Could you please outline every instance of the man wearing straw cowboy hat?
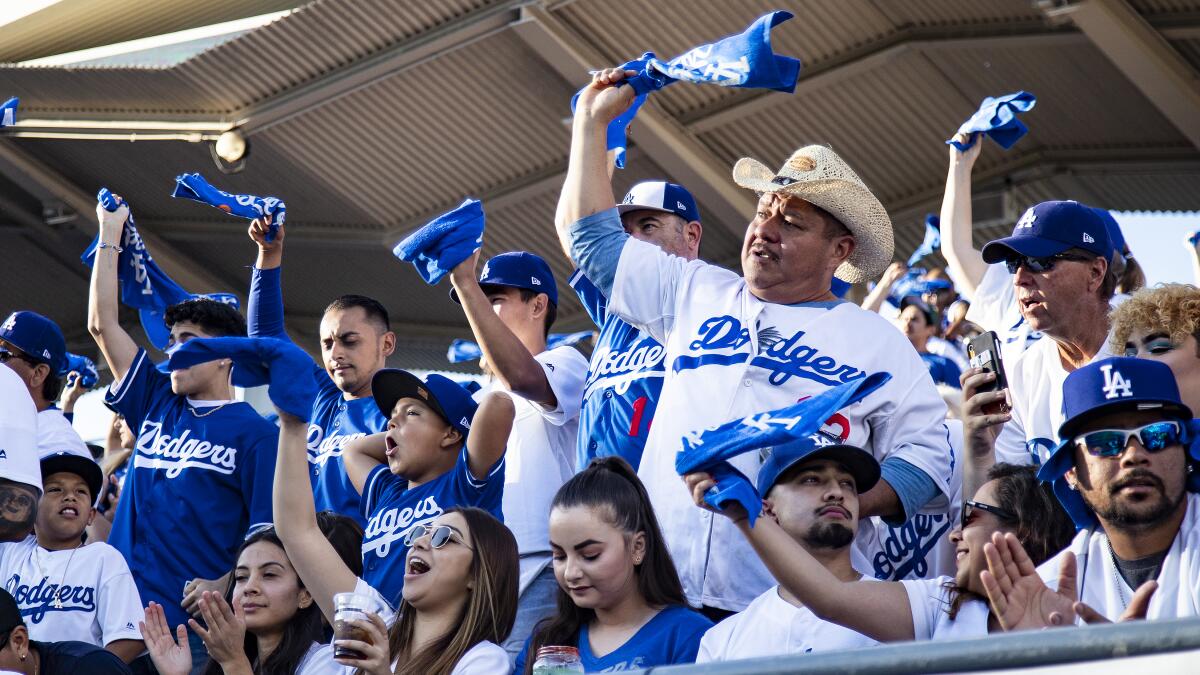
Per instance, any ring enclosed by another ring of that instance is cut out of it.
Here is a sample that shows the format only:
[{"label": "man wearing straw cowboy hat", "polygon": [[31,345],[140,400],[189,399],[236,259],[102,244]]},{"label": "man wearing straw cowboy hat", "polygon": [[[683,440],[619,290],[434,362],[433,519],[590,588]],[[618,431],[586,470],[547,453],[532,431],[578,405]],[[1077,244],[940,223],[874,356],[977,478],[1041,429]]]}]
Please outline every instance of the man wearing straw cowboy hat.
[{"label": "man wearing straw cowboy hat", "polygon": [[[891,373],[892,379],[873,394],[829,419],[825,428],[841,440],[869,450],[882,464],[882,481],[861,497],[862,513],[900,522],[923,507],[944,505],[952,468],[944,421],[946,410],[922,362],[905,338],[881,317],[835,297],[830,290],[833,276],[855,284],[879,276],[893,255],[892,228],[884,208],[852,170],[829,147],[809,146],[796,151],[777,174],[755,160],[743,159],[734,167],[734,181],[761,194],[741,251],[743,276],[701,261],[687,261],[629,237],[621,227],[605,162],[607,124],[630,106],[632,88],[617,86],[627,73],[612,68],[598,73],[577,100],[570,160],[563,196],[566,212],[559,235],[578,266],[609,297],[609,310],[666,346],[667,373],[658,410],[639,470],[660,519],[690,602],[705,606],[712,616],[741,609],[773,584],[772,578],[731,525],[695,507],[673,468],[681,437],[695,429],[775,409],[876,371]],[[745,455],[732,461],[753,483],[762,462],[756,455]]]}]

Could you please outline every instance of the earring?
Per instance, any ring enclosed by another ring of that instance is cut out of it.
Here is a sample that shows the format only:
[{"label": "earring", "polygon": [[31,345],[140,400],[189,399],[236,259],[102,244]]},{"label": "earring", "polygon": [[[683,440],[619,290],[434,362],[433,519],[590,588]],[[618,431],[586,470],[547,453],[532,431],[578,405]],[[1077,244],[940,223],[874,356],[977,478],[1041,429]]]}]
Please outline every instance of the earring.
[{"label": "earring", "polygon": [[634,564],[639,566],[642,562],[643,556],[639,555],[634,558]]},{"label": "earring", "polygon": [[1069,481],[1068,486],[1071,491],[1078,491],[1078,486],[1074,483],[1070,483]]},{"label": "earring", "polygon": [[20,655],[20,659],[23,663],[26,659],[27,657],[27,654],[22,654]]},{"label": "earring", "polygon": [[1195,465],[1193,464],[1188,464],[1187,467],[1187,473],[1189,474],[1193,474],[1195,470]]}]

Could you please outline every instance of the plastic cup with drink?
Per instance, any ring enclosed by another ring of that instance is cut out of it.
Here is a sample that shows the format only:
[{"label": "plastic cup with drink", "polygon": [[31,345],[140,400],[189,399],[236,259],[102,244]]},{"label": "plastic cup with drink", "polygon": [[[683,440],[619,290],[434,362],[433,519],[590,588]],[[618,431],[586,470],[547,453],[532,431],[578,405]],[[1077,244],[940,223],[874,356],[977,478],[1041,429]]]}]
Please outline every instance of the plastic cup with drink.
[{"label": "plastic cup with drink", "polygon": [[334,595],[334,657],[339,658],[360,660],[365,658],[365,654],[340,644],[344,640],[353,640],[373,644],[368,633],[365,629],[353,624],[354,621],[370,622],[368,614],[379,614],[382,608],[377,599],[371,596],[352,592],[345,592]]}]

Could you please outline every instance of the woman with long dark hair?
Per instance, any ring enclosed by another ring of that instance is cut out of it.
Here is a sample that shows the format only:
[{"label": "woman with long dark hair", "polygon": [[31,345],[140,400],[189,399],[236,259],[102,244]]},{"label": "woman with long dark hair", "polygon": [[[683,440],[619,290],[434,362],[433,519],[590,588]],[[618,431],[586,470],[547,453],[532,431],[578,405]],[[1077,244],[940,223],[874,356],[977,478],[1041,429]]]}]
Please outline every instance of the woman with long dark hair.
[{"label": "woman with long dark hair", "polygon": [[[1074,536],[1074,526],[1048,485],[1038,482],[1034,467],[997,463],[987,472],[987,480],[964,506],[961,525],[948,535],[956,548],[956,576],[894,582],[871,580],[841,582],[770,518],[759,518],[753,528],[748,527],[744,510],[728,506],[722,514],[733,519],[777,580],[817,616],[881,642],[979,637],[1002,629],[989,607],[979,573],[988,568],[983,549],[995,532],[1014,533],[1037,565],[1061,551]],[[703,495],[714,484],[708,474],[698,473],[684,477],[698,505],[704,506]]]},{"label": "woman with long dark hair", "polygon": [[[188,622],[205,643],[210,659],[202,672],[206,675],[230,675],[248,673],[256,675],[309,675],[336,672],[336,668],[320,655],[325,629],[319,608],[292,566],[274,529],[266,526],[251,533],[239,548],[230,584],[224,596],[211,592],[203,593],[199,604],[204,626],[193,619]],[[191,672],[193,666],[184,627],[178,626],[176,636],[172,636],[161,607],[151,601],[142,630],[152,661],[162,675],[181,675]],[[318,519],[320,530],[340,558],[347,564],[359,564],[362,529],[352,518],[323,512]]]},{"label": "woman with long dark hair", "polygon": [[597,459],[561,487],[552,502],[549,527],[554,570],[559,586],[556,614],[539,623],[517,662],[517,672],[531,673],[540,648],[552,646],[576,647],[585,671],[620,670],[694,662],[702,635],[713,622],[687,606],[684,592],[645,489],[629,463],[617,456]]}]

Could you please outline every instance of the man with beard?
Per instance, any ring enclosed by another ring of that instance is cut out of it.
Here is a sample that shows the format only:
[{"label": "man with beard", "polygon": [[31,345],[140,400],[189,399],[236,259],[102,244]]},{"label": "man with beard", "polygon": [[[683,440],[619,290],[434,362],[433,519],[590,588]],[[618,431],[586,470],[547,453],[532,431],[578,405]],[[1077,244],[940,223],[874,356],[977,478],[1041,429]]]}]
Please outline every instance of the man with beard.
[{"label": "man with beard", "polygon": [[[774,519],[793,539],[840,580],[850,582],[865,577],[851,565],[851,546],[858,528],[860,494],[874,486],[880,478],[880,466],[873,456],[861,448],[841,443],[836,437],[819,431],[813,435],[772,449],[760,470],[757,488],[764,499],[762,517]],[[720,661],[870,646],[877,641],[842,626],[822,620],[783,587],[774,586],[758,597],[744,610],[705,632],[696,662]]]},{"label": "man with beard", "polygon": [[1169,619],[1200,615],[1200,500],[1196,449],[1190,450],[1192,413],[1182,401],[1170,369],[1162,363],[1132,358],[1110,358],[1081,368],[1067,377],[1063,390],[1067,419],[1058,432],[1062,442],[1038,474],[1043,481],[1053,482],[1055,492],[1081,530],[1068,548],[1036,569],[1011,535],[996,538],[986,548],[990,572],[984,572],[984,584],[999,620],[1009,630],[1119,618]]}]

